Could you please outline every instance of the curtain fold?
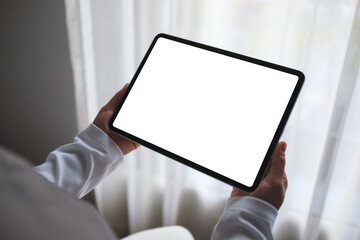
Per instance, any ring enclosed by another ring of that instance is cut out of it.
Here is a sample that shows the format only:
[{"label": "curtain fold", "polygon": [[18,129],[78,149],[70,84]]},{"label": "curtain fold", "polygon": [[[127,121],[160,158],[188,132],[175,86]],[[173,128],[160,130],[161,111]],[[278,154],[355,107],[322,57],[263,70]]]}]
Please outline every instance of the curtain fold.
[{"label": "curtain fold", "polygon": [[[65,0],[70,47],[74,74],[79,125],[80,130],[93,120],[97,112],[117,90],[130,81],[154,36],[161,32],[167,33],[302,70],[307,75],[304,87],[282,137],[288,143],[286,172],[290,181],[286,197],[274,227],[275,239],[359,239],[360,190],[359,165],[360,153],[360,114],[358,110],[360,102],[359,72],[360,58],[360,13],[358,0],[262,0],[258,1],[236,0],[181,0]],[[213,227],[221,213],[231,187],[147,149],[141,148],[126,156],[125,164],[117,170],[96,189],[99,208],[120,237],[144,229],[166,225],[181,224],[188,228],[197,239],[209,239]]]},{"label": "curtain fold", "polygon": [[333,106],[330,123],[327,133],[326,142],[323,151],[319,170],[313,195],[305,232],[305,239],[316,239],[328,191],[334,168],[335,162],[342,157],[340,155],[338,158],[339,146],[342,142],[342,138],[344,133],[344,127],[346,123],[349,109],[352,103],[354,91],[360,69],[360,49],[359,45],[360,41],[360,8],[359,1],[354,11],[355,13],[350,36],[348,41],[346,53],[341,73],[336,95]]}]

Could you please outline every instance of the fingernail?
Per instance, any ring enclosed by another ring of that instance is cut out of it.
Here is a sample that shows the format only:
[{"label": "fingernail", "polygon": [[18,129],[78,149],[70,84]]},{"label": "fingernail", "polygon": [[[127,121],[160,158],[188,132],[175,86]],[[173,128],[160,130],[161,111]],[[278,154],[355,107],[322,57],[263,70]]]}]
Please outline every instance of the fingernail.
[{"label": "fingernail", "polygon": [[287,144],[286,143],[282,143],[281,146],[281,150],[284,154],[285,153],[287,146]]}]

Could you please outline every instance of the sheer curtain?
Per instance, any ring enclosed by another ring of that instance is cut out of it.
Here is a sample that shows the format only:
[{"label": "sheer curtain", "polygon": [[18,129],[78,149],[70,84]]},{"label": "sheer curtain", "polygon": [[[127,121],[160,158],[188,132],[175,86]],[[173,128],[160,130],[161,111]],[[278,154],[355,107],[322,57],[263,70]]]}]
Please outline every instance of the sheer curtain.
[{"label": "sheer curtain", "polygon": [[[302,70],[307,75],[304,87],[282,137],[288,144],[286,169],[290,181],[285,201],[275,224],[274,231],[276,239],[360,239],[360,136],[359,115],[360,97],[359,74],[360,64],[360,0],[260,0],[256,1],[240,0],[152,0],[66,0],[67,21],[75,82],[79,127],[84,128],[95,116],[97,112],[124,83],[129,82],[152,39],[159,32],[167,33]],[[209,239],[213,227],[222,211],[231,187],[195,171],[144,148],[126,156],[124,164],[96,189],[98,206],[120,237],[144,229],[165,225],[180,224],[188,228],[197,239]]]}]

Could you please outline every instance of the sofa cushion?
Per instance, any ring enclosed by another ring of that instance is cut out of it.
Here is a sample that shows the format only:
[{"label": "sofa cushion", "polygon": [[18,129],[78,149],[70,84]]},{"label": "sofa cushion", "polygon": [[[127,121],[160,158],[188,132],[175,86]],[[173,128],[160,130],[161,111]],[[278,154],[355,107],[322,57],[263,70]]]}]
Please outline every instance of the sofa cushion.
[{"label": "sofa cushion", "polygon": [[34,171],[31,166],[15,155],[1,148],[0,153],[0,226],[1,239],[15,240],[28,239],[32,240],[83,239],[89,240],[96,239],[116,239],[114,234],[101,216],[93,206],[69,194],[55,185],[49,182],[43,177]]}]

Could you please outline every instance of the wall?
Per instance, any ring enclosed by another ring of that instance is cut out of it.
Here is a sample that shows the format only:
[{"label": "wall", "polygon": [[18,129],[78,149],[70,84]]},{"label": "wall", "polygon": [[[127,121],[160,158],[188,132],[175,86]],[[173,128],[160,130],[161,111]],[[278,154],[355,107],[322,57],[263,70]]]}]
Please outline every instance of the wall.
[{"label": "wall", "polygon": [[74,91],[65,20],[65,10],[64,1],[54,0],[0,0],[0,7],[0,125],[0,145],[5,146],[31,160],[32,164],[38,164],[44,161],[49,152],[59,146],[72,140],[77,132]]}]

